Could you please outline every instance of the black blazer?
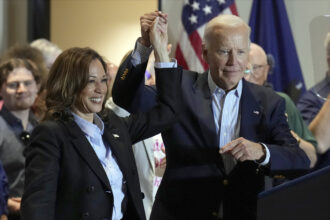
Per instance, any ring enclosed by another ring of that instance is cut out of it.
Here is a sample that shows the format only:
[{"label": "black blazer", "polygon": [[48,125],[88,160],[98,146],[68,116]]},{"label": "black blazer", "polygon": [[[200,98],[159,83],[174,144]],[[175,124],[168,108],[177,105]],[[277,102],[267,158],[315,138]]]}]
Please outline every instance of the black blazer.
[{"label": "black blazer", "polygon": [[[256,219],[256,210],[257,194],[264,189],[264,174],[283,174],[285,170],[309,169],[309,160],[290,133],[284,112],[284,100],[269,89],[249,83],[243,80],[243,87],[240,108],[241,123],[240,130],[240,136],[252,141],[265,143],[270,150],[271,162],[267,167],[260,167],[254,161],[238,162],[234,169],[227,175],[225,171],[222,159],[219,153],[219,138],[217,134],[213,116],[212,101],[207,79],[208,73],[199,74],[195,72],[183,70],[179,67],[166,69],[168,75],[174,71],[181,75],[181,83],[178,95],[182,95],[182,101],[175,108],[181,108],[181,114],[177,122],[168,130],[162,132],[163,140],[166,147],[167,165],[161,184],[157,193],[151,216],[152,220],[192,219],[199,220],[216,219],[220,205],[223,204],[224,218],[229,220],[240,219]],[[142,81],[138,81],[139,76],[144,74],[145,63],[135,67],[131,65],[129,56],[126,61],[120,66],[113,89],[113,97],[115,102],[122,107],[127,109],[131,112],[145,111],[157,103],[159,93],[153,88],[144,86]],[[125,92],[127,97],[133,96],[131,103],[120,98],[121,92]],[[138,92],[128,89],[127,85],[134,86],[139,87]],[[125,80],[119,80],[124,73],[126,75]],[[138,76],[131,76],[137,72]]]},{"label": "black blazer", "polygon": [[[72,118],[68,120],[48,121],[43,123],[33,131],[31,144],[27,151],[25,189],[22,202],[21,212],[23,220],[70,220],[81,219],[102,220],[106,219],[111,220],[113,205],[113,197],[111,187],[106,174],[97,156],[82,131]],[[140,189],[137,171],[131,145],[139,140],[155,135],[175,121],[175,114],[173,110],[177,100],[174,96],[177,92],[179,81],[177,75],[168,75],[157,74],[162,92],[162,102],[148,113],[134,114],[127,118],[120,118],[110,110],[104,121],[105,127],[103,138],[110,146],[124,177],[124,190],[126,194],[124,219],[141,220],[145,219],[145,215],[142,200],[143,196]]]}]

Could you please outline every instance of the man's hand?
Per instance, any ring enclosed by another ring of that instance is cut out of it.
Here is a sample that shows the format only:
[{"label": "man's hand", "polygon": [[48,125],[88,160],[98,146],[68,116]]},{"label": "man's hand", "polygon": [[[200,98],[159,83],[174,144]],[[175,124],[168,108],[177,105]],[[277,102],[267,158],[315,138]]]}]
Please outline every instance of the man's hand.
[{"label": "man's hand", "polygon": [[19,213],[20,211],[21,201],[21,197],[12,197],[8,199],[8,209],[10,213]]},{"label": "man's hand", "polygon": [[168,45],[167,22],[163,22],[165,21],[160,17],[157,17],[152,24],[151,29],[149,35],[150,40],[154,50],[155,60],[155,62],[168,62],[170,61],[167,49]]},{"label": "man's hand", "polygon": [[167,23],[167,14],[157,11],[149,13],[147,13],[140,17],[141,35],[141,37],[139,41],[141,44],[147,47],[150,47],[151,44],[149,36],[150,31],[152,24],[157,17],[160,17],[162,21],[163,22]]},{"label": "man's hand", "polygon": [[248,160],[258,160],[265,156],[265,154],[263,150],[263,146],[259,143],[256,143],[248,140],[244,138],[240,137],[230,142],[224,146],[219,150],[220,154],[228,153],[233,156],[236,160],[243,161],[241,162]]}]

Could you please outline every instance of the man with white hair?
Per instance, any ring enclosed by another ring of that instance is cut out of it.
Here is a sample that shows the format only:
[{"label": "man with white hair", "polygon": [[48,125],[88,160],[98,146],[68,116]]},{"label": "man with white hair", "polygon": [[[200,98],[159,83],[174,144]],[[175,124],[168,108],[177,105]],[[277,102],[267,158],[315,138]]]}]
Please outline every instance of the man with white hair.
[{"label": "man with white hair", "polygon": [[[181,81],[180,95],[183,101],[176,106],[182,113],[179,117],[179,122],[172,125],[169,129],[162,133],[163,140],[166,147],[167,165],[162,182],[157,193],[150,220],[190,219],[195,220],[224,219],[228,220],[243,219],[256,219],[257,194],[264,189],[264,174],[277,174],[290,169],[308,169],[309,161],[306,155],[298,146],[297,142],[290,133],[284,113],[284,101],[272,91],[265,88],[247,82],[243,79],[244,71],[248,62],[249,41],[250,27],[240,18],[233,15],[220,15],[209,22],[205,29],[203,48],[203,56],[210,68],[207,72],[200,74],[196,72],[187,71],[177,66],[175,62],[171,62],[166,52],[154,48],[156,57],[155,67],[166,74],[173,71],[180,75]],[[120,66],[113,89],[113,98],[116,103],[132,112],[143,111],[154,106],[158,98],[156,88],[144,87],[144,76],[148,55],[151,49],[148,33],[149,26],[157,16],[165,22],[168,17],[160,12],[152,12],[141,17],[141,35],[132,54]],[[164,38],[167,39],[167,30],[160,30],[164,32]]]},{"label": "man with white hair", "polygon": [[301,97],[297,105],[305,121],[309,124],[309,128],[318,141],[318,151],[319,155],[318,162],[315,168],[321,168],[330,165],[330,105],[330,31],[325,38],[325,45],[327,56],[328,70],[325,77],[322,81],[318,83],[308,91]]},{"label": "man with white hair", "polygon": [[[310,165],[311,169],[315,164],[317,159],[316,152],[317,143],[315,139],[312,135],[307,126],[303,120],[301,115],[294,103],[291,99],[287,94],[281,92],[277,92],[285,101],[285,110],[291,132],[296,139],[299,145],[299,147],[303,149],[311,162]],[[269,71],[272,67],[268,62],[267,56],[263,48],[258,45],[252,42],[250,46],[249,57],[249,68],[251,69],[249,74],[246,74],[244,78],[248,81],[262,86],[268,86],[267,79]]]}]

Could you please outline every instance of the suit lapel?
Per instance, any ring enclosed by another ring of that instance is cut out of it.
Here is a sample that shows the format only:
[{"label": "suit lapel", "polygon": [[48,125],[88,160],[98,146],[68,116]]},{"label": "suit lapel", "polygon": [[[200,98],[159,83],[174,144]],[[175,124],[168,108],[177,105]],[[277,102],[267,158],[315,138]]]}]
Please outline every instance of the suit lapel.
[{"label": "suit lapel", "polygon": [[241,107],[240,112],[241,116],[240,135],[240,136],[250,140],[257,140],[257,137],[258,133],[260,121],[262,117],[263,113],[263,108],[261,108],[260,101],[252,92],[250,88],[250,84],[243,79],[243,88],[241,100]]},{"label": "suit lapel", "polygon": [[86,162],[91,169],[98,177],[104,184],[107,188],[107,189],[111,189],[110,184],[106,174],[102,165],[99,160],[99,159],[96,154],[89,142],[77,124],[72,120],[70,120],[70,121],[66,123],[67,129],[67,130],[72,137],[72,143],[81,156]]},{"label": "suit lapel", "polygon": [[117,161],[118,165],[127,181],[128,177],[127,174],[132,173],[130,172],[129,161],[133,159],[129,157],[130,151],[129,153],[128,148],[126,145],[123,141],[121,141],[122,138],[120,133],[118,129],[112,126],[111,127],[109,123],[105,123],[105,128],[103,138],[110,146],[112,152]]},{"label": "suit lapel", "polygon": [[[193,93],[197,96],[192,98],[193,103],[192,107],[198,116],[197,121],[201,130],[200,134],[201,133],[205,142],[207,146],[218,147],[219,143],[219,139],[216,130],[213,113],[212,106],[212,99],[209,88],[207,78],[208,74],[206,72],[199,76],[196,82],[193,86]],[[197,98],[201,96],[203,98]]]}]

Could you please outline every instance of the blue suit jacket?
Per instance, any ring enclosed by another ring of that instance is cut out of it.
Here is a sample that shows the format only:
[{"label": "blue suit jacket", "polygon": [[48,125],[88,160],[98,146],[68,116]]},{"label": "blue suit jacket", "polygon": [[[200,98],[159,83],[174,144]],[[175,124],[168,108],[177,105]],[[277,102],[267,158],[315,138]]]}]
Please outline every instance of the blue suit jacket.
[{"label": "blue suit jacket", "polygon": [[[264,173],[271,173],[278,174],[291,169],[306,170],[309,166],[309,161],[306,155],[298,146],[295,139],[291,136],[284,113],[285,106],[284,100],[270,89],[254,85],[244,81],[240,106],[241,118],[240,136],[255,142],[262,142],[268,145],[271,156],[270,164],[266,167],[260,167],[254,161],[238,162],[229,175],[225,173],[222,158],[219,153],[219,139],[216,133],[212,109],[212,101],[207,79],[207,73],[201,74],[183,70],[179,68],[170,68],[165,71],[180,73],[181,87],[178,94],[182,102],[175,106],[183,113],[179,117],[179,122],[175,124],[169,129],[162,133],[164,143],[166,147],[167,165],[162,182],[159,188],[150,219],[204,219],[216,219],[221,201],[223,204],[224,219],[255,219],[257,195],[264,188]],[[112,92],[114,100],[117,104],[131,112],[145,111],[157,103],[157,92],[155,88],[144,86],[144,72],[146,64],[141,64],[136,67],[132,67],[129,56],[120,67],[117,76]]]}]

